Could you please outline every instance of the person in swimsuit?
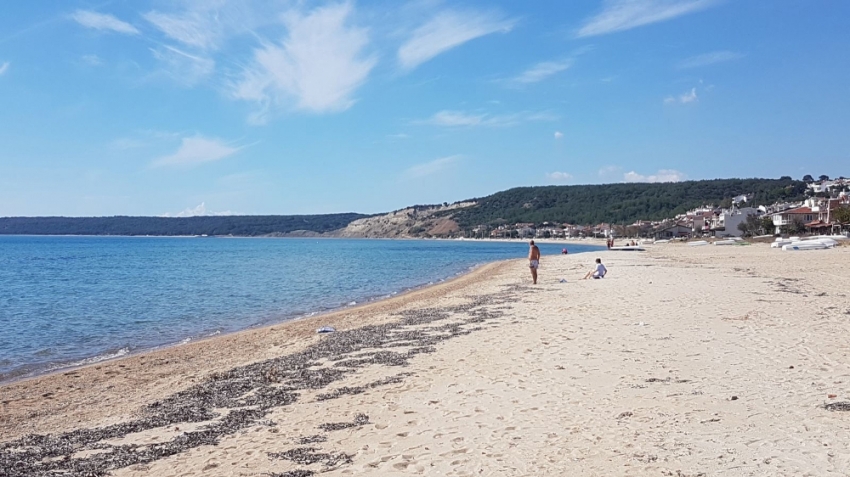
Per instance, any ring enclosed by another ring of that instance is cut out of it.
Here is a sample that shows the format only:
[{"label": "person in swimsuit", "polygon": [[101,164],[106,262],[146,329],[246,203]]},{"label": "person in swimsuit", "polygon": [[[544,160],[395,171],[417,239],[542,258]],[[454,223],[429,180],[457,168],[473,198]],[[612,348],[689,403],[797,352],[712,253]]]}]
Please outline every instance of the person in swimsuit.
[{"label": "person in swimsuit", "polygon": [[529,246],[530,244],[529,259],[529,265],[534,285],[537,281],[537,270],[539,266],[540,254],[539,248],[535,244],[533,240],[531,240]]}]

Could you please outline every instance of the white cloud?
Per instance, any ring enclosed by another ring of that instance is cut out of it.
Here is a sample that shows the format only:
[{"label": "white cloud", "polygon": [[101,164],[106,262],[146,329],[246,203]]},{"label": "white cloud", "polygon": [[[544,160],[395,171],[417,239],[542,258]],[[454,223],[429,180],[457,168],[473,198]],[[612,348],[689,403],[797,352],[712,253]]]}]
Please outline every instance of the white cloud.
[{"label": "white cloud", "polygon": [[684,104],[698,101],[697,93],[696,92],[696,88],[692,88],[691,91],[683,94],[679,96],[679,101]]},{"label": "white cloud", "polygon": [[78,10],[70,17],[84,27],[104,31],[112,31],[125,34],[136,35],[140,33],[135,27],[130,24],[120,20],[113,15],[105,14],[84,10]]},{"label": "white cloud", "polygon": [[187,208],[180,212],[175,214],[167,213],[162,214],[161,217],[174,217],[178,218],[183,217],[208,216],[223,216],[236,215],[230,211],[216,212],[207,210],[204,202],[195,207]]},{"label": "white cloud", "polygon": [[554,134],[554,138],[557,140],[562,139],[564,135],[560,131],[556,131]]},{"label": "white cloud", "polygon": [[189,167],[199,165],[208,162],[217,161],[232,155],[239,151],[242,147],[232,147],[219,139],[209,138],[205,138],[201,136],[195,136],[193,137],[184,137],[179,148],[172,154],[155,159],[151,164],[155,167],[175,166],[182,167]]},{"label": "white cloud", "polygon": [[565,172],[557,172],[546,173],[546,177],[552,181],[561,182],[565,182],[570,180],[574,177],[570,174]]},{"label": "white cloud", "polygon": [[403,69],[410,70],[444,52],[477,38],[498,32],[505,33],[510,31],[515,24],[515,20],[505,19],[493,12],[459,11],[443,11],[413,31],[412,36],[398,49],[398,61]]},{"label": "white cloud", "polygon": [[484,113],[475,114],[459,111],[444,110],[438,112],[428,119],[416,122],[422,124],[428,124],[446,127],[474,127],[478,126],[491,127],[506,127],[518,125],[523,122],[536,121],[551,121],[559,119],[556,115],[545,112],[526,112],[502,115],[492,115]]},{"label": "white cloud", "polygon": [[215,69],[215,62],[213,59],[192,54],[171,46],[165,45],[158,49],[151,49],[153,56],[165,66],[164,73],[178,83],[188,86],[192,86],[213,73]]},{"label": "white cloud", "polygon": [[353,92],[364,83],[378,59],[363,53],[369,43],[368,30],[347,25],[353,9],[348,3],[315,9],[307,15],[291,12],[284,16],[284,22],[288,30],[288,36],[278,44],[268,44],[254,51],[254,63],[244,70],[240,81],[234,85],[231,93],[234,98],[258,103],[261,109],[251,117],[254,122],[261,123],[266,121],[272,107],[278,107],[294,101],[295,108],[318,113],[342,111],[354,105]]},{"label": "white cloud", "polygon": [[663,101],[666,104],[677,104],[675,103],[683,104],[694,103],[699,101],[698,94],[697,96],[696,88],[692,88],[690,91],[683,93],[677,97],[671,96],[665,97]]},{"label": "white cloud", "polygon": [[419,178],[432,175],[438,173],[456,165],[463,157],[459,155],[453,155],[434,160],[426,163],[415,165],[406,170],[402,175],[408,178]]},{"label": "white cloud", "polygon": [[411,137],[411,136],[405,133],[399,133],[397,134],[391,134],[387,135],[387,137],[395,139],[407,139]]},{"label": "white cloud", "polygon": [[588,37],[626,30],[641,26],[672,19],[687,14],[702,10],[717,4],[718,0],[606,0],[603,10],[595,16],[588,19],[576,33],[576,37]]},{"label": "white cloud", "polygon": [[623,178],[624,182],[630,183],[645,182],[678,182],[686,180],[687,178],[686,174],[672,169],[663,169],[652,175],[642,175],[633,171],[625,173]]},{"label": "white cloud", "polygon": [[507,81],[514,84],[527,84],[540,82],[553,75],[566,70],[572,66],[574,60],[568,59],[567,60],[543,62],[538,63],[514,78]]},{"label": "white cloud", "polygon": [[690,57],[680,62],[677,66],[678,69],[684,69],[701,67],[723,62],[733,61],[744,57],[745,55],[741,53],[730,51],[717,51]]},{"label": "white cloud", "polygon": [[0,76],[4,75],[7,71],[10,65],[10,63],[9,62],[5,62],[1,64],[0,65]]}]

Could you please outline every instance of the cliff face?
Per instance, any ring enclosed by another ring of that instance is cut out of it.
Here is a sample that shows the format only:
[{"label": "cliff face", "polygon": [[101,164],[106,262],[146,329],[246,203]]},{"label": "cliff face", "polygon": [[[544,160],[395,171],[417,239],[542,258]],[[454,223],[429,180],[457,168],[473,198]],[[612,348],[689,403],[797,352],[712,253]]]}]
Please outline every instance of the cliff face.
[{"label": "cliff face", "polygon": [[341,237],[380,238],[446,237],[459,230],[459,226],[452,218],[452,214],[456,211],[474,205],[474,202],[464,202],[455,204],[420,207],[410,207],[383,215],[359,219],[352,222],[345,228],[335,231],[333,235]]}]

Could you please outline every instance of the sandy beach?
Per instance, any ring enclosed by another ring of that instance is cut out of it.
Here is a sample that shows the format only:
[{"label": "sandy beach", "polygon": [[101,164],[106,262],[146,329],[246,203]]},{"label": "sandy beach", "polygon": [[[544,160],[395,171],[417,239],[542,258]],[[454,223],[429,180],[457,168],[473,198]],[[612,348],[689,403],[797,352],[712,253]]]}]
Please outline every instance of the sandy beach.
[{"label": "sandy beach", "polygon": [[[392,299],[327,315],[221,337],[0,386],[0,475],[228,476],[389,475],[679,476],[846,475],[850,472],[850,308],[850,247],[797,253],[772,250],[767,245],[691,247],[671,244],[646,247],[648,252],[606,252],[542,257],[539,285],[533,286],[524,259],[489,265],[458,279]],[[605,280],[580,280],[599,255],[610,271]],[[339,332],[317,336],[315,329],[328,324]]]}]

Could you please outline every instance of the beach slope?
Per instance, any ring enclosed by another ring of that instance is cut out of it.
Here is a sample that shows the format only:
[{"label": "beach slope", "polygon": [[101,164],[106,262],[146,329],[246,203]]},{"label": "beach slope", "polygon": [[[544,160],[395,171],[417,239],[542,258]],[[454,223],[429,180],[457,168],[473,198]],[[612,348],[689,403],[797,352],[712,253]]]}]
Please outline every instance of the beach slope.
[{"label": "beach slope", "polygon": [[[67,470],[76,475],[157,476],[198,475],[246,476],[367,475],[636,475],[846,475],[850,464],[850,304],[845,286],[850,278],[850,248],[794,253],[771,250],[765,245],[730,247],[689,247],[673,245],[655,246],[645,253],[599,252],[610,273],[606,280],[581,280],[597,254],[543,257],[538,286],[532,286],[524,260],[494,264],[452,282],[360,309],[237,334],[0,387],[0,466],[13,476]],[[341,332],[316,337],[314,329],[328,323]]]}]

